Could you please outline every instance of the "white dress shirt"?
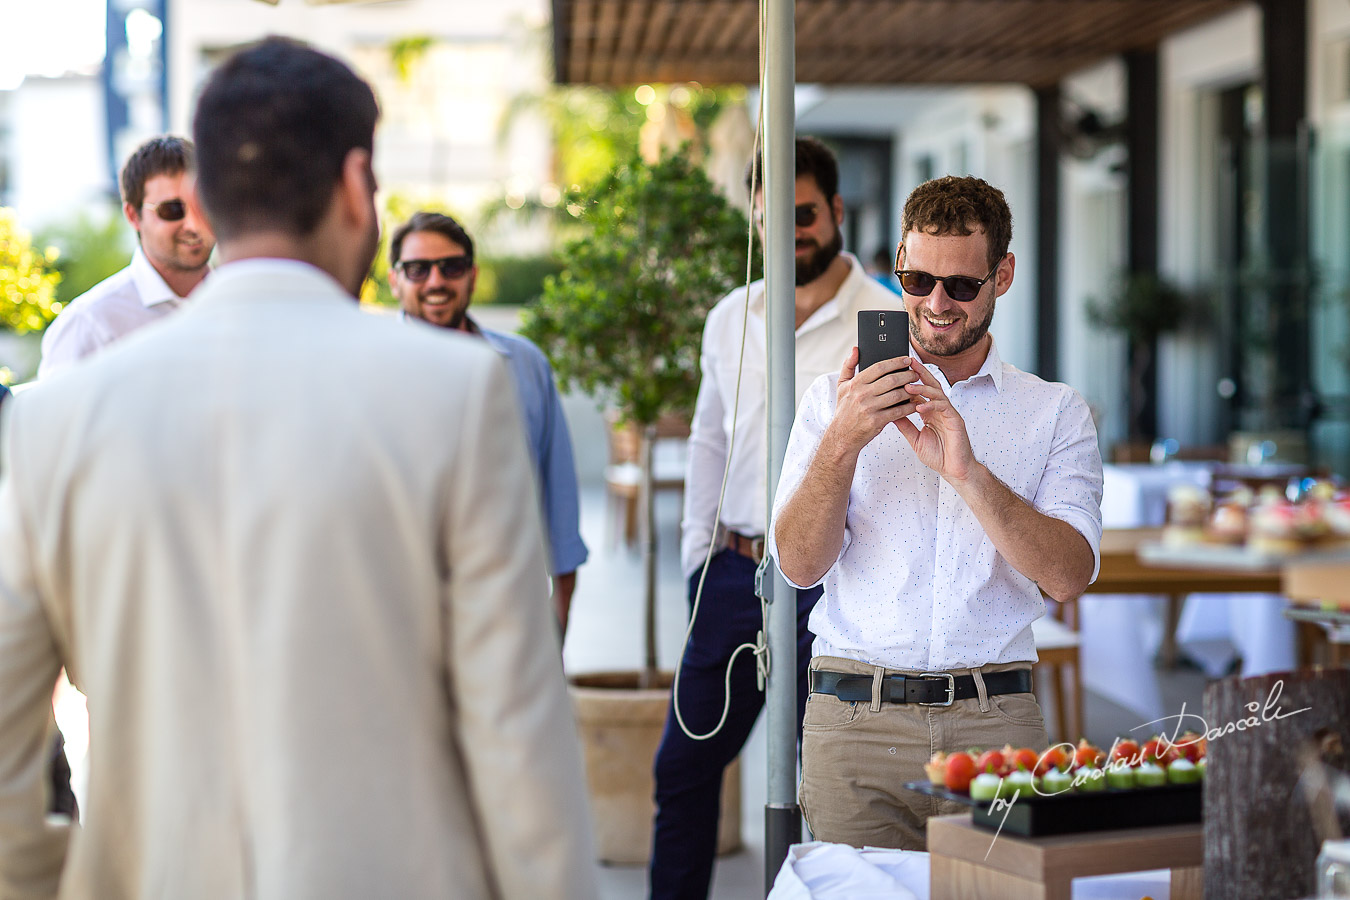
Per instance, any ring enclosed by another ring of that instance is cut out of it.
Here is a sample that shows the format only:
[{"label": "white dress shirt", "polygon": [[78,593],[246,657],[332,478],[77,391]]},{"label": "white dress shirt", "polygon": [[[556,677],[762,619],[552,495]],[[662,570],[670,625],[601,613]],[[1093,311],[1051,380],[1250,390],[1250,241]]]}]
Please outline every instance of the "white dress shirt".
[{"label": "white dress shirt", "polygon": [[[703,564],[715,531],[717,506],[733,425],[733,412],[739,406],[722,522],[731,530],[753,536],[764,534],[767,502],[766,470],[767,386],[764,282],[750,284],[749,316],[745,331],[745,350],[738,405],[734,404],[747,292],[744,287],[732,291],[711,310],[706,320],[701,351],[701,380],[688,446],[681,547],[682,566],[686,576]],[[856,312],[868,309],[903,309],[902,299],[868,276],[852,254],[842,253],[851,270],[835,295],[796,329],[795,378],[797,403],[815,379],[826,372],[838,372],[857,338]]]},{"label": "white dress shirt", "polygon": [[67,305],[45,331],[41,344],[42,356],[38,371],[39,378],[45,378],[148,324],[172,313],[186,302],[169,287],[138,245],[129,265],[93,287]]},{"label": "white dress shirt", "polygon": [[[838,557],[823,577],[824,595],[810,616],[814,656],[842,656],[895,669],[939,671],[1037,659],[1031,625],[1046,610],[1038,587],[1000,555],[971,510],[948,483],[919,460],[899,429],[889,426],[861,451],[850,491],[844,536]],[[1093,551],[1095,581],[1101,534],[1102,463],[1089,407],[1079,393],[1064,384],[1046,382],[1003,362],[993,343],[979,373],[952,387],[937,366],[928,366],[964,420],[976,458],[1039,512],[1066,522],[1086,538]],[[814,381],[798,410],[774,504],[775,517],[802,480],[823,432],[835,412],[837,372]],[[769,551],[778,559],[773,540]]]}]

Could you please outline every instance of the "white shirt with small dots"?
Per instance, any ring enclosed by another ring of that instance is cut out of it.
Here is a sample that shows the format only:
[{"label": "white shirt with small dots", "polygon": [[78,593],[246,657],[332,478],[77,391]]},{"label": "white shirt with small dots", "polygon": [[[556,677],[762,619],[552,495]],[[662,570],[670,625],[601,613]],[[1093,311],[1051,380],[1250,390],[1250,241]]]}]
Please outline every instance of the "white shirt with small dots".
[{"label": "white shirt with small dots", "polygon": [[[844,657],[893,669],[939,671],[1038,659],[1030,625],[1046,611],[1039,588],[1000,555],[971,510],[948,483],[921,462],[898,429],[889,426],[861,451],[850,491],[844,535],[837,559],[821,580],[825,592],[810,616],[814,655]],[[1088,540],[1094,555],[1094,581],[1099,561],[1103,472],[1095,427],[1086,400],[1068,385],[1048,382],[1003,362],[993,344],[979,373],[952,386],[936,366],[928,366],[964,420],[976,458],[1039,512],[1067,522]],[[838,373],[822,375],[808,388],[794,423],[774,504],[774,518],[796,489],[835,410]],[[779,558],[771,530],[769,551]]]}]

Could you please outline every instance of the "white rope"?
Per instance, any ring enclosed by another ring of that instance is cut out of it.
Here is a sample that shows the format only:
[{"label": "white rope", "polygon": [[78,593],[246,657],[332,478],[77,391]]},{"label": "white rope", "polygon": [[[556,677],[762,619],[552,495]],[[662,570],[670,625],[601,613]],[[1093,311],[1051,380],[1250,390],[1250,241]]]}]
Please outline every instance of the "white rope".
[{"label": "white rope", "polygon": [[754,643],[743,643],[734,650],[728,662],[724,679],[724,706],[718,722],[710,732],[695,735],[684,721],[679,704],[679,686],[684,654],[691,636],[700,607],[706,576],[715,551],[736,436],[748,322],[755,231],[753,186],[760,182],[759,164],[764,112],[764,85],[766,73],[765,45],[767,36],[764,0],[760,0],[760,24],[759,58],[760,92],[751,163],[752,196],[747,239],[747,259],[745,281],[745,305],[743,310],[739,358],[733,404],[732,426],[713,529],[713,535],[701,570],[688,625],[675,671],[672,689],[672,706],[679,727],[688,738],[698,741],[707,740],[718,734],[725,725],[731,700],[731,673],[737,658],[745,649],[753,652],[756,658],[757,680],[761,691],[769,673],[769,659],[766,638],[768,626],[768,605],[764,597],[760,596],[762,627]]}]

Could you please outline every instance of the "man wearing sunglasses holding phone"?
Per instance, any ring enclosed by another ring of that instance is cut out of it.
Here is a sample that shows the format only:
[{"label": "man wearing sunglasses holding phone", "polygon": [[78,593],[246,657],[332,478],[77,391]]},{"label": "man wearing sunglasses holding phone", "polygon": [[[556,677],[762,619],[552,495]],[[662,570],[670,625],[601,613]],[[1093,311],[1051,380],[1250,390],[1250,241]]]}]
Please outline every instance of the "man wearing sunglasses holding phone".
[{"label": "man wearing sunglasses holding phone", "polygon": [[928,816],[960,811],[961,806],[905,790],[905,782],[926,780],[923,765],[933,752],[1010,744],[1042,750],[1048,745],[1044,721],[1032,690],[1030,667],[1037,658],[1030,625],[1046,611],[1042,593],[1059,602],[1075,599],[1096,576],[1101,530],[1102,466],[1093,422],[1086,401],[1068,385],[1045,382],[1002,361],[989,329],[997,299],[1013,284],[1012,218],[1002,192],[978,178],[948,176],[919,185],[905,202],[896,268],[910,322],[910,346],[905,355],[856,371],[858,349],[849,352],[840,372],[816,379],[798,409],[774,506],[769,548],[788,582],[803,588],[823,585],[824,595],[809,619],[815,638],[804,727],[800,802],[815,838],[833,842],[924,850]]},{"label": "man wearing sunglasses holding phone", "polygon": [[[766,417],[765,285],[759,280],[724,297],[707,315],[701,350],[701,379],[688,448],[681,554],[692,606],[710,549],[712,555],[682,662],[677,697],[680,717],[693,735],[705,736],[716,729],[727,700],[727,667],[740,645],[754,643],[763,623],[754,574],[763,554],[767,484],[765,441]],[[650,871],[651,896],[657,900],[706,898],[714,864],[723,770],[742,750],[764,703],[751,654],[740,651],[731,670],[726,722],[714,736],[696,740],[681,728],[672,703],[654,765],[656,810]],[[857,258],[843,250],[844,203],[838,191],[839,167],[832,151],[816,138],[802,137],[795,141],[794,231],[795,247],[795,359],[797,400],[817,376],[837,369],[839,360],[854,343],[858,309],[902,309],[900,299],[868,276]],[[805,623],[820,590],[798,592],[799,708],[806,701],[805,678],[811,638]],[[747,166],[746,184],[761,242],[763,237],[762,172]],[[724,472],[728,481],[719,519],[718,509]]]},{"label": "man wearing sunglasses holding phone", "polygon": [[44,378],[182,307],[187,297],[206,277],[215,239],[208,224],[194,207],[192,193],[193,145],[182,137],[161,136],[144,143],[128,160],[121,174],[124,216],[138,234],[138,244],[129,265],[69,303],[44,333],[38,376]]},{"label": "man wearing sunglasses holding phone", "polygon": [[477,277],[472,239],[455,219],[438,213],[422,211],[395,230],[390,239],[390,285],[401,306],[403,314],[445,328],[481,337],[504,358],[511,372],[524,417],[527,439],[540,493],[549,545],[554,607],[561,631],[565,635],[578,568],[589,554],[580,534],[578,486],[571,440],[551,367],[542,352],[524,337],[482,328],[467,314]]}]

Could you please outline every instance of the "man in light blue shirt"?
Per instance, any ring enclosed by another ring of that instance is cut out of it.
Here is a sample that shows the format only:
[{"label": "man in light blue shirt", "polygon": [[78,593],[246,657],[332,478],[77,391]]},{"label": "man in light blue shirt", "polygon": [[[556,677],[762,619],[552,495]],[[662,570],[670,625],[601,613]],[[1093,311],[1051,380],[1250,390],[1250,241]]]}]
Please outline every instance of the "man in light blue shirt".
[{"label": "man in light blue shirt", "polygon": [[390,285],[405,314],[438,326],[480,336],[504,357],[513,376],[541,496],[544,522],[548,536],[554,605],[564,635],[576,580],[576,570],[589,553],[580,535],[578,489],[571,440],[550,365],[539,348],[521,336],[481,328],[467,314],[478,272],[474,263],[472,239],[458,222],[443,214],[421,211],[393,232],[390,245]]}]

